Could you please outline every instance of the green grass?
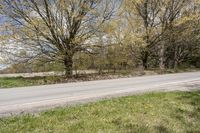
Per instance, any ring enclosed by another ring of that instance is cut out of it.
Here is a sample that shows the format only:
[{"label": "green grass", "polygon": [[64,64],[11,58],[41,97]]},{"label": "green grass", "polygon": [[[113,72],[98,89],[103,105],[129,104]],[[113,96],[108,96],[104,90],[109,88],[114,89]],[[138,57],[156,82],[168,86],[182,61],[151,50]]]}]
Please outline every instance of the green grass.
[{"label": "green grass", "polygon": [[174,132],[179,133],[200,133],[200,92],[174,92],[172,93],[154,93],[136,96],[131,96],[102,101],[88,104],[62,108],[58,108],[35,115],[25,115],[16,117],[12,117],[0,119],[0,133],[170,133]]},{"label": "green grass", "polygon": [[31,86],[38,85],[53,84],[61,82],[62,77],[57,77],[49,76],[47,77],[38,77],[26,78],[20,77],[4,78],[0,78],[0,88],[7,88],[20,87]]}]

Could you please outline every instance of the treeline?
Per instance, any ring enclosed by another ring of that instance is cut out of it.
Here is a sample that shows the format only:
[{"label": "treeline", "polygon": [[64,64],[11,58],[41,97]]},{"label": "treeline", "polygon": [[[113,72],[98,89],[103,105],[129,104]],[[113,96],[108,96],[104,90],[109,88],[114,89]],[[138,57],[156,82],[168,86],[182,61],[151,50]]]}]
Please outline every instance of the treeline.
[{"label": "treeline", "polygon": [[[101,44],[99,49],[98,54],[92,55],[86,55],[82,53],[78,53],[74,58],[78,61],[74,63],[76,67],[81,66],[86,66],[87,69],[91,68],[91,69],[95,68],[108,70],[111,69],[115,71],[117,69],[130,69],[139,67],[143,69],[159,68],[162,70],[169,69],[188,68],[200,67],[200,5],[199,1],[189,0],[191,1],[179,0],[141,0],[137,2],[129,0],[123,2],[122,10],[119,11],[119,15],[116,20],[111,20],[105,27],[107,35],[107,41],[108,45]],[[100,38],[101,41],[104,38]]]},{"label": "treeline", "polygon": [[[97,69],[100,73],[106,70],[114,72],[118,70],[129,70],[137,68],[146,69],[158,68],[162,71],[166,69],[191,68],[200,68],[200,0],[132,0],[96,1],[90,0],[87,2],[80,0],[75,0],[69,3],[64,0],[49,2],[48,0],[38,3],[34,2],[27,2],[25,6],[23,2],[9,3],[4,3],[3,13],[11,18],[12,21],[16,19],[15,14],[20,20],[27,21],[28,25],[23,24],[22,28],[16,30],[19,37],[22,33],[22,40],[26,38],[25,44],[33,48],[37,56],[30,58],[33,64],[41,64],[41,62],[48,62],[46,68],[39,65],[34,66],[30,71],[38,71],[65,70],[67,75],[71,75],[73,70]],[[37,20],[26,14],[28,9],[24,10],[18,7],[20,4],[24,6],[32,7],[32,11],[37,15]],[[9,4],[13,5],[11,12],[6,12],[6,8]],[[27,59],[30,54],[27,53],[22,55]],[[45,13],[39,8],[44,7]],[[52,5],[57,12],[50,8]],[[2,0],[6,2],[11,0]],[[41,61],[35,61],[39,59]],[[59,17],[55,15],[60,15]]]}]

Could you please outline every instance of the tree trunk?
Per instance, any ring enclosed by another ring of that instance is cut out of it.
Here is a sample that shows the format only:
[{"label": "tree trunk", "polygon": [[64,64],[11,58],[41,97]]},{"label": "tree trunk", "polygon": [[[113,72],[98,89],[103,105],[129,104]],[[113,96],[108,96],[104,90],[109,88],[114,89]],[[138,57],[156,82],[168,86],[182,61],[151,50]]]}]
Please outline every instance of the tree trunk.
[{"label": "tree trunk", "polygon": [[148,68],[148,58],[149,54],[146,50],[143,54],[142,61],[142,66],[144,70],[147,70]]},{"label": "tree trunk", "polygon": [[178,65],[178,46],[176,44],[174,54],[174,63],[173,66],[174,64],[173,68],[176,69],[177,69]]},{"label": "tree trunk", "polygon": [[160,46],[159,59],[159,66],[160,70],[165,70],[165,66],[164,62],[165,54],[164,56],[165,52],[165,48],[163,44]]},{"label": "tree trunk", "polygon": [[73,56],[71,55],[66,55],[64,58],[65,74],[65,76],[68,77],[72,77],[73,75]]},{"label": "tree trunk", "polygon": [[174,63],[174,69],[175,71],[178,67],[178,62],[176,60]]}]

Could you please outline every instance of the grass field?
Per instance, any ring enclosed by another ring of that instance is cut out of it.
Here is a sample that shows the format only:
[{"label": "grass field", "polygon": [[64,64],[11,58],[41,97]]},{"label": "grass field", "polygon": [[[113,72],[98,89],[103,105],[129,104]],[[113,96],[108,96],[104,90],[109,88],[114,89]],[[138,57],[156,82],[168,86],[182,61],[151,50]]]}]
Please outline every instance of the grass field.
[{"label": "grass field", "polygon": [[82,105],[78,105],[71,107],[58,108],[35,115],[26,115],[15,117],[4,118],[0,119],[0,133],[170,133],[174,132],[179,133],[200,133],[200,92],[172,92],[170,93],[153,93],[135,96],[131,96],[119,98],[117,98],[110,100],[104,100],[99,102]]}]

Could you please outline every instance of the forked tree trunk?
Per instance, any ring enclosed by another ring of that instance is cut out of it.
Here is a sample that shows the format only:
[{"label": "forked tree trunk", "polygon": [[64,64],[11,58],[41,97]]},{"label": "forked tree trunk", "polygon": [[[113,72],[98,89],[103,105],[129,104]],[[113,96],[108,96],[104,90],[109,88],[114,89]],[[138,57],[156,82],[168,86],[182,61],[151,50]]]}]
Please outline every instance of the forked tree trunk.
[{"label": "forked tree trunk", "polygon": [[68,77],[72,77],[73,75],[73,56],[72,55],[68,56],[70,55],[66,55],[64,58],[65,74],[65,76]]}]

